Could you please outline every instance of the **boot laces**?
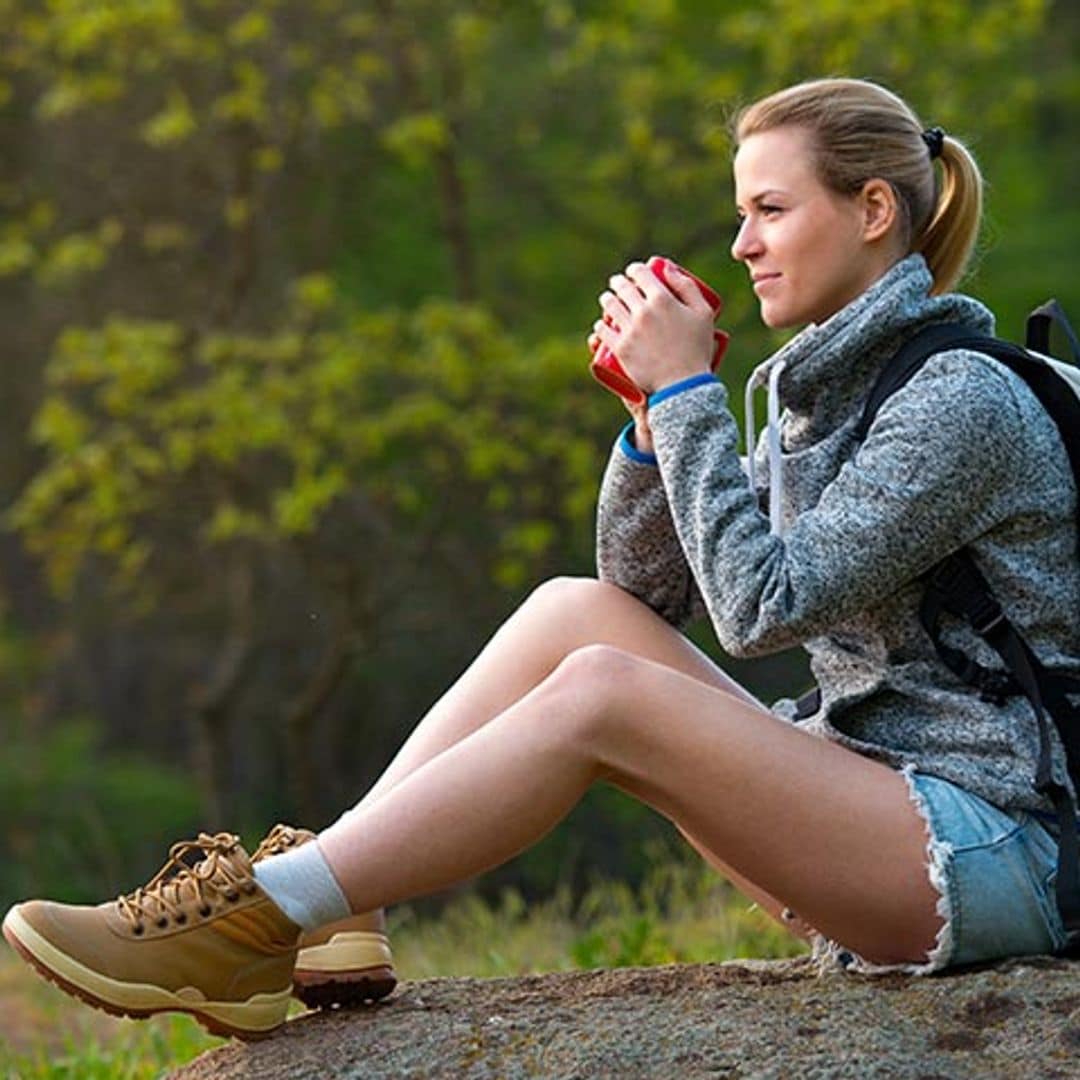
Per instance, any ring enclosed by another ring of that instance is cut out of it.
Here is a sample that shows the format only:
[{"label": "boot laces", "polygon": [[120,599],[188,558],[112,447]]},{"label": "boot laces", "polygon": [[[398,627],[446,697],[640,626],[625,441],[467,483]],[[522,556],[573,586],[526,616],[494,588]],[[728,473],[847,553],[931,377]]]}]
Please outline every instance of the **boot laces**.
[{"label": "boot laces", "polygon": [[288,825],[279,823],[275,825],[259,845],[252,857],[253,863],[265,858],[278,855],[313,838],[315,834],[305,829],[298,829]]},{"label": "boot laces", "polygon": [[[231,903],[239,900],[242,893],[252,895],[256,888],[251,876],[234,857],[238,849],[242,852],[238,836],[227,833],[212,834],[200,833],[197,839],[172,844],[167,861],[147,884],[117,899],[118,911],[130,922],[133,934],[142,935],[147,921],[154,921],[159,928],[167,926],[170,918],[181,924],[187,921],[188,913],[193,906],[199,917],[208,918],[214,911],[213,901],[221,896]],[[193,863],[189,861],[192,855],[202,856]]]}]

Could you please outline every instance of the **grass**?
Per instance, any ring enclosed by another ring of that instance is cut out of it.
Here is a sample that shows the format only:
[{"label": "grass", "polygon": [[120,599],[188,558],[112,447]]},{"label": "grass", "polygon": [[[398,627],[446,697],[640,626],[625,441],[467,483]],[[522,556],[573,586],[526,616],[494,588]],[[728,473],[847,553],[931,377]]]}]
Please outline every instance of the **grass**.
[{"label": "grass", "polygon": [[[702,864],[667,858],[655,863],[640,890],[615,882],[600,883],[575,902],[565,890],[542,902],[528,902],[511,889],[490,903],[469,892],[452,899],[437,917],[425,916],[406,906],[393,910],[389,920],[399,977],[412,980],[440,976],[508,976],[569,969],[798,955],[803,947]],[[119,1020],[83,1006],[35,976],[9,949],[0,950],[0,1080],[151,1080],[223,1041],[207,1035],[192,1019],[179,1015],[159,1016],[146,1021]]]}]

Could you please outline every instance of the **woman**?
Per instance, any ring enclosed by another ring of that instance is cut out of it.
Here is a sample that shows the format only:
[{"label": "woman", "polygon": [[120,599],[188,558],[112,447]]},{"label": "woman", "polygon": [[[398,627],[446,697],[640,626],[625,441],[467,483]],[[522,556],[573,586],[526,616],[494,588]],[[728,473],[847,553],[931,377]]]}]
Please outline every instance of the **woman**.
[{"label": "woman", "polygon": [[[960,321],[987,332],[992,316],[976,301],[946,292],[961,274],[979,226],[980,175],[957,140],[927,131],[892,93],[858,80],[825,80],[794,87],[757,103],[740,116],[734,169],[740,226],[731,254],[746,265],[767,326],[807,327],[767,363],[786,412],[775,532],[746,482],[724,386],[709,374],[713,314],[688,277],[674,275],[667,290],[642,262],[611,278],[591,340],[615,349],[628,372],[651,396],[613,449],[599,506],[599,581],[559,579],[538,587],[422,721],[365,800],[317,837],[279,856],[262,849],[254,870],[233,837],[199,838],[200,864],[97,909],[34,902],[14,907],[4,924],[9,940],[38,968],[85,999],[133,1014],[185,1007],[216,1031],[261,1035],[283,1020],[298,935],[344,917],[446,887],[508,860],[550,831],[596,781],[608,781],[667,815],[702,855],[791,928],[850,954],[854,966],[929,972],[962,962],[1055,949],[1064,939],[1050,884],[1057,846],[1035,814],[1048,810],[1030,784],[1037,750],[1034,722],[1022,699],[991,706],[943,668],[918,623],[919,574],[958,546],[973,550],[1001,601],[1048,665],[1080,672],[1080,569],[1075,560],[1075,484],[1054,427],[1021,381],[979,353],[941,353],[886,404],[860,447],[851,432],[876,371],[908,336],[930,321]],[[821,689],[820,709],[797,724],[789,701],[765,709],[675,629],[704,608],[728,652],[746,656],[804,643]]]}]

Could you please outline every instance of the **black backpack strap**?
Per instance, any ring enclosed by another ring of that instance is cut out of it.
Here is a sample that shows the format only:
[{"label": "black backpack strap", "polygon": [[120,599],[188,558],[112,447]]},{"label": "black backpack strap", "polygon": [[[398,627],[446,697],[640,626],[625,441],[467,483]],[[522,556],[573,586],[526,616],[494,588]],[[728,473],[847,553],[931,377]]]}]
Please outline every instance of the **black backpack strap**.
[{"label": "black backpack strap", "polygon": [[954,323],[943,323],[928,325],[911,337],[885,366],[871,390],[854,432],[860,443],[865,439],[879,410],[888,398],[905,385],[918,372],[929,357],[937,353],[961,346],[953,343],[977,339],[984,342],[992,342],[996,339],[974,334],[969,327]]},{"label": "black backpack strap", "polygon": [[1051,355],[1050,340],[1050,332],[1053,325],[1057,325],[1065,336],[1071,349],[1073,362],[1080,363],[1080,341],[1057,300],[1051,299],[1033,311],[1028,317],[1026,331],[1026,347],[1046,355]]},{"label": "black backpack strap", "polygon": [[[1005,615],[970,554],[961,549],[927,572],[920,616],[940,658],[951,671],[992,701],[1023,693],[1035,712],[1040,743],[1035,788],[1052,802],[1058,821],[1057,903],[1069,938],[1063,953],[1080,957],[1080,845],[1076,803],[1066,787],[1053,778],[1049,716],[1054,720],[1065,749],[1068,770],[1075,786],[1080,790],[1080,708],[1073,706],[1066,695],[1080,692],[1075,680],[1062,678],[1047,670]],[[870,393],[854,433],[860,442],[865,439],[876,415],[887,399],[914,377],[931,355],[954,349],[966,349],[992,356],[1021,376],[1056,423],[1080,487],[1080,425],[1075,423],[1077,398],[1045,363],[1013,344],[973,332],[960,324],[945,323],[928,326],[912,337],[886,365]],[[1003,672],[985,668],[942,640],[940,621],[943,612],[965,619],[975,632],[1000,656],[1007,670]],[[1078,358],[1080,345],[1057,305],[1053,301],[1034,313],[1028,327],[1028,346],[1048,353],[1050,325],[1062,325]]]},{"label": "black backpack strap", "polygon": [[969,552],[963,549],[947,557],[926,575],[920,619],[944,662],[966,681],[965,672],[954,667],[955,659],[985,672],[957,650],[950,649],[941,641],[940,616],[943,611],[966,620],[976,634],[1002,658],[1015,684],[1032,705],[1038,726],[1039,748],[1035,790],[1048,797],[1054,807],[1058,821],[1059,862],[1056,889],[1058,905],[1069,939],[1067,952],[1080,956],[1080,837],[1077,830],[1077,805],[1066,787],[1053,778],[1048,713],[1054,720],[1065,750],[1070,776],[1080,776],[1080,709],[1071,704],[1065,694],[1078,690],[1071,680],[1061,680],[1048,671],[1004,613]]},{"label": "black backpack strap", "polygon": [[[1010,369],[1024,381],[1055,422],[1067,452],[1074,474],[1080,487],[1080,424],[1076,423],[1077,396],[1045,362],[1029,354],[1023,347],[989,336],[975,333],[961,324],[942,323],[931,325],[916,333],[885,366],[870,393],[854,432],[860,442],[865,439],[879,410],[888,398],[914,377],[929,358],[939,352],[962,349],[989,355]],[[1080,345],[1055,301],[1051,301],[1032,314],[1029,324],[1029,340],[1033,331],[1036,338],[1053,322],[1066,327],[1071,340],[1080,351]]]}]

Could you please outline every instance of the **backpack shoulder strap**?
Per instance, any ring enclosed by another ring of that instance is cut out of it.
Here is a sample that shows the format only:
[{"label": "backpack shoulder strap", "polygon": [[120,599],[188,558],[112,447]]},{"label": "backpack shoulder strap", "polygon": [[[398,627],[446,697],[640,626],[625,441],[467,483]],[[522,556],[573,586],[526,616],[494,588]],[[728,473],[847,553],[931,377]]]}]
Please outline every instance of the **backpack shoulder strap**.
[{"label": "backpack shoulder strap", "polygon": [[[1036,718],[1039,740],[1036,788],[1054,804],[1059,828],[1059,853],[1056,898],[1069,939],[1063,953],[1080,957],[1080,847],[1076,804],[1070,792],[1052,776],[1049,716],[1055,723],[1064,746],[1067,767],[1075,786],[1080,790],[1080,711],[1067,697],[1078,691],[1047,671],[1004,613],[968,551],[962,550],[948,556],[924,575],[924,594],[919,616],[943,663],[990,701],[1020,693],[1028,699]],[[887,399],[914,377],[932,355],[954,349],[966,349],[994,357],[1024,380],[1057,425],[1080,490],[1080,399],[1047,360],[1009,342],[973,332],[959,323],[932,324],[917,333],[887,362],[870,393],[854,432],[860,442],[865,439],[878,412]],[[1007,672],[987,670],[943,641],[939,623],[943,611],[963,619],[1003,660]],[[1034,314],[1028,329],[1028,347],[1048,346],[1049,326],[1059,321],[1060,309],[1047,305]],[[1069,342],[1076,350],[1075,336]]]},{"label": "backpack shoulder strap", "polygon": [[1076,803],[1068,789],[1055,778],[1052,767],[1051,720],[1056,727],[1065,752],[1066,764],[1075,788],[1080,788],[1080,710],[1067,697],[1080,689],[1050,673],[1001,608],[969,551],[962,549],[946,557],[925,575],[920,619],[942,661],[964,681],[980,689],[979,677],[994,674],[943,643],[939,621],[943,611],[966,620],[971,629],[1000,656],[1011,676],[1006,677],[1028,701],[1035,715],[1039,742],[1035,789],[1050,800],[1057,816],[1059,852],[1055,896],[1068,938],[1063,954],[1080,957],[1080,845]]},{"label": "backpack shoulder strap", "polygon": [[939,323],[925,327],[912,336],[893,356],[884,366],[871,390],[854,433],[860,442],[865,439],[880,408],[891,396],[915,376],[929,358],[937,353],[958,347],[957,342],[978,338],[982,342],[992,342],[996,339],[974,334],[969,328],[957,323]]},{"label": "backpack shoulder strap", "polygon": [[[1046,358],[1032,355],[1027,349],[995,337],[975,333],[961,324],[941,323],[928,326],[913,335],[885,366],[871,390],[854,432],[859,442],[865,439],[878,412],[887,399],[915,376],[929,358],[937,353],[954,349],[965,349],[993,357],[1018,375],[1028,386],[1054,421],[1067,452],[1077,486],[1080,491],[1080,398]],[[1056,303],[1052,302],[1035,312],[1029,325],[1029,339],[1045,345],[1051,321],[1067,326]]]},{"label": "backpack shoulder strap", "polygon": [[1056,299],[1051,299],[1032,311],[1027,320],[1026,333],[1026,347],[1046,355],[1050,355],[1050,333],[1052,326],[1056,325],[1065,337],[1069,345],[1074,363],[1080,363],[1080,341],[1060,305]]}]

